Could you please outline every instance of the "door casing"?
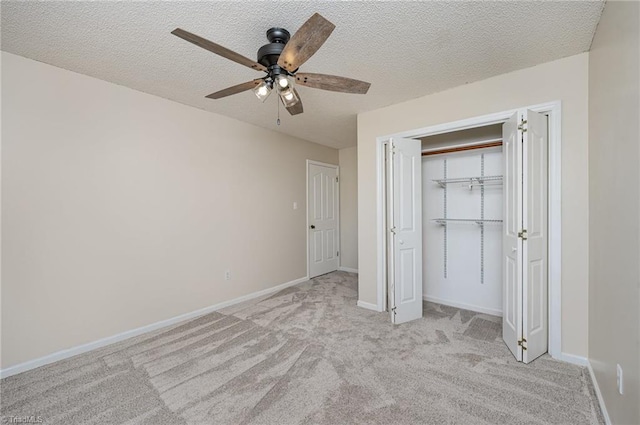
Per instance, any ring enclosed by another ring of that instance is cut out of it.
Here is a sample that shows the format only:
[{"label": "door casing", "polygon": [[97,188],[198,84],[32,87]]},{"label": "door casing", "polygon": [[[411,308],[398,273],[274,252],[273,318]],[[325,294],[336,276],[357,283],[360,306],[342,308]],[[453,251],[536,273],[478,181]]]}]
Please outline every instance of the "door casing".
[{"label": "door casing", "polygon": [[554,358],[565,360],[561,348],[562,335],[561,328],[561,174],[561,100],[526,106],[500,112],[442,124],[434,125],[389,135],[376,137],[377,159],[377,255],[378,259],[377,276],[377,311],[386,311],[386,271],[385,258],[386,254],[384,200],[384,147],[391,138],[420,138],[445,133],[503,123],[516,112],[527,109],[548,115],[549,142],[548,175],[548,280],[549,290],[548,295],[549,329],[548,353]]}]

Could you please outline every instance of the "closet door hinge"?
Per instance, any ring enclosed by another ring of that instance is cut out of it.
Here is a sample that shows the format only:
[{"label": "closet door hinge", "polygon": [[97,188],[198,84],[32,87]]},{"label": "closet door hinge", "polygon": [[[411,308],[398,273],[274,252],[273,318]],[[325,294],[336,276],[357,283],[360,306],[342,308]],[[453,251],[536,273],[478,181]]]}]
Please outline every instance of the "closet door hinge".
[{"label": "closet door hinge", "polygon": [[390,230],[390,231],[392,234],[396,234],[396,229],[395,227],[391,227]]},{"label": "closet door hinge", "polygon": [[339,181],[339,177],[337,175],[336,177],[336,183],[340,182]]},{"label": "closet door hinge", "polygon": [[522,338],[522,339],[518,341],[518,346],[521,346],[523,350],[527,350],[526,343],[527,343],[526,339]]},{"label": "closet door hinge", "polygon": [[527,230],[525,229],[521,230],[523,231],[518,232],[518,238],[521,238],[523,240],[527,240]]},{"label": "closet door hinge", "polygon": [[397,313],[396,312],[396,308],[398,307],[394,307],[392,308],[391,309],[392,313],[393,311],[394,317]]},{"label": "closet door hinge", "polygon": [[339,251],[337,251],[336,256],[339,256]]},{"label": "closet door hinge", "polygon": [[519,125],[518,128],[518,130],[522,130],[520,131],[525,132],[527,131],[526,123],[527,125],[527,120],[525,120],[523,119]]}]

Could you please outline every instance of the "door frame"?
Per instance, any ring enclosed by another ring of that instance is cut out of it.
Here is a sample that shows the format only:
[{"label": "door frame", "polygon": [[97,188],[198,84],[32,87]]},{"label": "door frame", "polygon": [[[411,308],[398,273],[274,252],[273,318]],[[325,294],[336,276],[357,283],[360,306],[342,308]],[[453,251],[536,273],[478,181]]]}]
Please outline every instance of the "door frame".
[{"label": "door frame", "polygon": [[341,242],[340,219],[340,174],[339,165],[326,163],[314,160],[307,159],[305,168],[306,172],[305,180],[306,184],[305,193],[306,193],[305,208],[305,219],[306,227],[305,225],[306,239],[306,258],[307,262],[306,275],[306,279],[310,279],[310,256],[309,233],[309,166],[312,165],[322,166],[336,169],[336,176],[338,177],[336,199],[337,240],[338,252],[338,270],[341,264]]},{"label": "door frame", "polygon": [[548,115],[548,263],[548,293],[549,331],[548,352],[553,358],[562,359],[561,304],[561,259],[561,135],[561,100],[516,108],[500,112],[401,132],[376,138],[376,162],[377,188],[376,192],[377,212],[377,257],[378,261],[377,274],[377,311],[386,311],[386,276],[385,251],[386,241],[384,217],[384,147],[392,137],[418,138],[456,131],[503,123],[516,112],[527,109]]}]

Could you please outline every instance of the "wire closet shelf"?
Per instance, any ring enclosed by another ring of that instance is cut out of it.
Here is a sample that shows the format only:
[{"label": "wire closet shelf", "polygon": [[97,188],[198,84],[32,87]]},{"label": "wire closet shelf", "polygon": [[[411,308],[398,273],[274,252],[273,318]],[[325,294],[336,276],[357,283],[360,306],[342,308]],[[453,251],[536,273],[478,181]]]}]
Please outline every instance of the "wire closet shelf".
[{"label": "wire closet shelf", "polygon": [[478,185],[493,184],[501,184],[504,176],[498,175],[494,176],[488,176],[466,177],[456,178],[436,179],[432,180],[443,188],[449,184],[461,183],[462,184],[467,185],[471,188]]},{"label": "wire closet shelf", "polygon": [[488,224],[502,224],[504,220],[484,219],[466,219],[444,218],[433,219],[433,221],[439,224],[444,225],[451,222],[454,223],[483,225]]}]

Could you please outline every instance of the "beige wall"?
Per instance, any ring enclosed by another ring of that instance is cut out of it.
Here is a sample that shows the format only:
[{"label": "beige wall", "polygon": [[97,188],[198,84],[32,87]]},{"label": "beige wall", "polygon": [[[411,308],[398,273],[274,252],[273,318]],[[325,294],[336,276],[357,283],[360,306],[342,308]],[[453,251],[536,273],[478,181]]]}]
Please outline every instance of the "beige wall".
[{"label": "beige wall", "polygon": [[485,80],[358,115],[358,159],[359,299],[365,302],[376,303],[377,256],[376,245],[378,230],[376,226],[376,137],[555,100],[562,100],[562,352],[580,356],[587,356],[588,338],[586,325],[588,318],[588,213],[588,52],[534,67],[498,76]]},{"label": "beige wall", "polygon": [[340,149],[339,154],[340,176],[340,216],[341,226],[340,231],[341,259],[341,266],[352,269],[358,269],[358,258],[357,199],[357,149],[355,146],[350,148]]},{"label": "beige wall", "polygon": [[[2,54],[2,369],[13,365],[300,278],[306,275],[306,233],[305,208],[292,209],[293,201],[305,206],[306,159],[338,164],[338,151],[10,54]],[[224,270],[231,270],[231,281],[224,281]]]},{"label": "beige wall", "polygon": [[2,139],[1,135],[2,123],[2,103],[1,99],[3,98],[1,79],[2,79],[2,55],[0,55],[0,368],[2,368],[3,361],[2,350],[3,352],[2,333],[2,278],[1,280],[2,272],[2,224],[2,210],[1,206],[2,192],[1,175],[2,177]]},{"label": "beige wall", "polygon": [[[589,63],[589,190],[590,205],[589,216],[590,255],[589,284],[589,358],[611,420],[614,424],[640,424],[640,240],[640,136],[639,43],[640,3],[609,1],[606,5],[593,41]],[[624,374],[624,395],[619,395],[616,386],[616,364],[621,364]]]}]

